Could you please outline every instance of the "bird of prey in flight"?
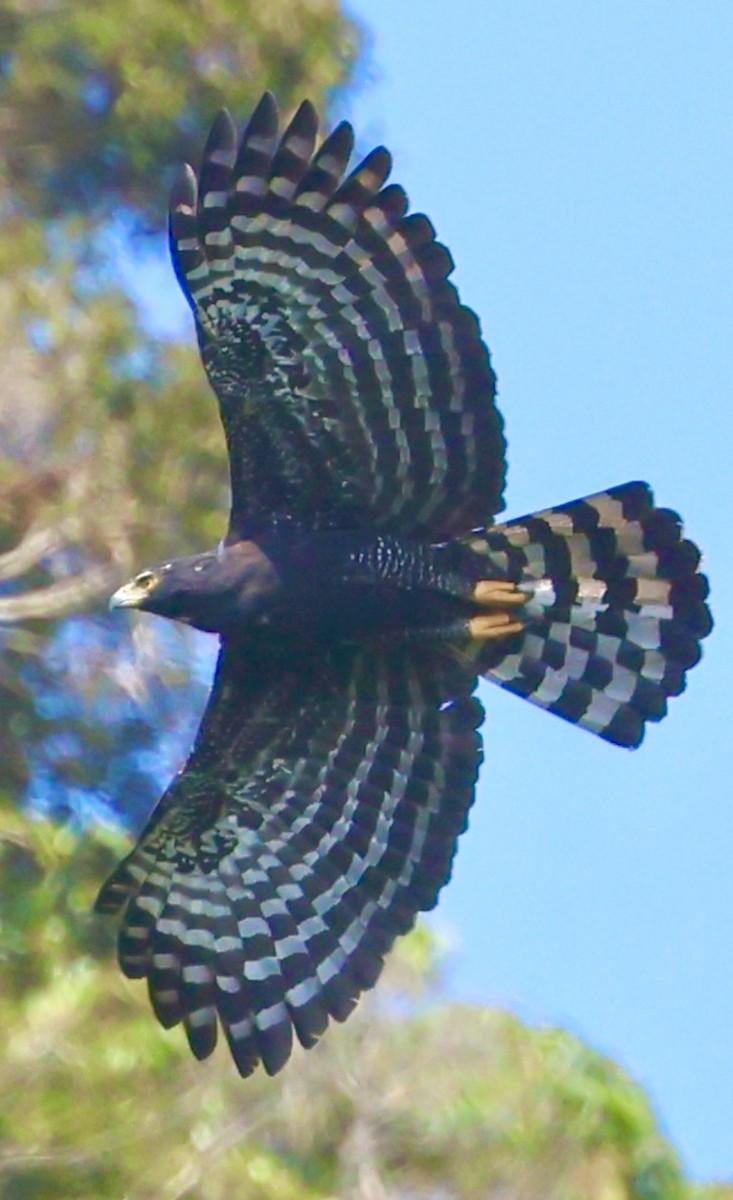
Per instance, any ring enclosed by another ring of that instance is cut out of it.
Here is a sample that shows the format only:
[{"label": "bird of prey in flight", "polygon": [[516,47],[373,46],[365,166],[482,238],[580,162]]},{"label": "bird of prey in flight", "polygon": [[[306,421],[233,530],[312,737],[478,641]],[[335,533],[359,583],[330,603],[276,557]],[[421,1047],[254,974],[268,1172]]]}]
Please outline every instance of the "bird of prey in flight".
[{"label": "bird of prey in flight", "polygon": [[192,752],[153,812],[137,844],[100,891],[97,910],[122,913],[118,957],[127,977],[145,977],[155,1014],[166,1028],[182,1022],[194,1055],[208,1057],[221,1029],[240,1073],[281,1070],[296,1038],[308,1048],[375,983],[390,947],[436,899],[449,877],[458,837],[465,828],[481,758],[482,707],[473,693],[481,676],[614,744],[633,748],[681,690],[711,625],[699,555],[674,512],[656,506],[647,483],[630,482],[535,514],[498,523],[505,477],[505,442],[490,359],[477,320],[449,281],[453,261],[424,214],[409,214],[405,190],[387,182],[392,159],[382,146],[349,171],[354,132],[344,121],[318,145],[316,110],[305,101],[283,131],[274,97],[265,94],[240,139],[226,111],[213,123],[198,174],[186,166],[172,192],[169,239],[176,273],[193,313],[204,368],[219,405],[229,455],[231,506],[227,535],[218,549],[148,568],[116,592],[111,604],[181,620],[220,638],[214,684]]}]

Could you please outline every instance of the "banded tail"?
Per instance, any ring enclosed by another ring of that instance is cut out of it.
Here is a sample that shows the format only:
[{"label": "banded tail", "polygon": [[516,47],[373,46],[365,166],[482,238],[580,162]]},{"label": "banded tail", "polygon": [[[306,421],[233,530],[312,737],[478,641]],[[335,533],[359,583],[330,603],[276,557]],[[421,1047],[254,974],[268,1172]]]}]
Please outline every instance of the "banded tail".
[{"label": "banded tail", "polygon": [[474,533],[467,541],[473,551],[487,558],[530,597],[520,614],[526,625],[523,634],[480,648],[478,667],[484,677],[613,743],[632,748],[642,743],[646,721],[659,721],[666,715],[668,698],[684,691],[686,672],[700,660],[700,641],[710,633],[713,622],[706,603],[709,582],[698,570],[701,552],[683,536],[680,517],[670,510],[656,507],[648,484],[633,481],[598,494]]}]

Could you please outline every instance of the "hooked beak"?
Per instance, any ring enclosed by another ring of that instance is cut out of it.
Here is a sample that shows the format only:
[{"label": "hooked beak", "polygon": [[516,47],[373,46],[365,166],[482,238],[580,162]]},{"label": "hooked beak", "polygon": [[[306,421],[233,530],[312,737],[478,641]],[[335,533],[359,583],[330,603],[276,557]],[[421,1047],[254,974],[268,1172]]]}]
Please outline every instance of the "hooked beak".
[{"label": "hooked beak", "polygon": [[138,608],[151,591],[150,580],[145,585],[134,579],[120,587],[109,599],[109,609],[120,608]]}]

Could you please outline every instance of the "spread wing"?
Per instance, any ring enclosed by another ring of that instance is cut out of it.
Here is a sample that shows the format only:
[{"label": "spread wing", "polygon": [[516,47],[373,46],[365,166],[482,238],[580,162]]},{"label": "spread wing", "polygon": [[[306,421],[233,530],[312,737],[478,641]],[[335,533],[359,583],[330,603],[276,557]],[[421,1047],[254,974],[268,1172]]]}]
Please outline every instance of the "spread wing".
[{"label": "spread wing", "polygon": [[261,1060],[269,1074],[281,1069],[289,1056],[294,1030],[303,1046],[313,1045],[331,1017],[345,1020],[360,993],[374,984],[393,940],[412,926],[417,911],[431,908],[449,875],[458,835],[464,830],[481,755],[481,706],[470,696],[474,679],[445,652],[405,646],[341,650],[295,662],[258,659],[252,647],[223,645],[211,699],[189,762],[161,800],[137,846],[102,889],[96,907],[110,912],[127,903],[119,941],[121,967],[129,977],[147,977],[153,1007],[163,1026],[183,1022],[193,1052],[201,1059],[212,1052],[221,1025],[240,1073],[247,1076]]},{"label": "spread wing", "polygon": [[229,452],[232,495],[231,536],[253,536],[280,514],[312,526],[369,526],[438,538],[485,523],[502,507],[506,447],[494,402],[494,378],[475,314],[461,305],[455,287],[447,281],[453,263],[425,215],[407,215],[407,197],[399,185],[384,186],[392,164],[388,151],[380,146],[347,175],[354,134],[347,123],[340,124],[314,154],[317,120],[312,104],[304,103],[281,136],[275,99],[266,93],[253,115],[238,147],[232,119],[222,112],[211,130],[199,176],[186,167],[172,195],[170,223],[171,247],[177,275],[194,313],[204,365],[219,401]]}]

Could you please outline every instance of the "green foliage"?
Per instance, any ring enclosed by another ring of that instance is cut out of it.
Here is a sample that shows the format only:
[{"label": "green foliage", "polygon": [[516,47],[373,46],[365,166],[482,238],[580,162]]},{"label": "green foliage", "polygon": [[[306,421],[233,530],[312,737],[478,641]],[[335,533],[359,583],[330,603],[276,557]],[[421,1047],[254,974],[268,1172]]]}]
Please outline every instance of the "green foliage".
[{"label": "green foliage", "polygon": [[87,213],[126,205],[158,227],[161,220],[161,166],[199,153],[202,133],[225,96],[231,108],[246,114],[266,84],[272,87],[287,110],[307,93],[320,100],[347,79],[361,41],[355,22],[343,18],[337,0],[270,0],[265,4],[242,4],[235,0],[118,0],[113,4],[71,0],[58,4],[38,4],[23,0],[4,0],[0,5],[0,37],[4,55],[1,104],[13,121],[4,120],[6,169],[19,209],[47,217],[78,210]]},{"label": "green foliage", "polygon": [[332,1197],[391,1197],[505,1200],[723,1200],[726,1190],[690,1192],[642,1091],[614,1065],[560,1030],[528,1028],[511,1015],[467,1006],[437,1004],[434,995],[437,967],[435,942],[424,927],[400,943],[383,989],[365,1002],[344,1027],[332,1027],[319,1047],[298,1054],[280,1077],[239,1080],[224,1050],[204,1065],[193,1062],[180,1031],[163,1032],[154,1021],[142,986],[124,981],[113,962],[111,922],[89,915],[95,889],[123,848],[115,836],[83,837],[3,811],[0,826],[0,955],[4,984],[0,998],[0,1091],[13,1099],[0,1118],[0,1195],[13,1199],[186,1197],[197,1200],[326,1200]]},{"label": "green foliage", "polygon": [[[138,637],[139,670],[130,662],[127,645],[99,634],[105,599],[123,579],[145,564],[212,546],[225,531],[228,473],[219,419],[194,346],[152,337],[119,279],[121,243],[134,265],[141,243],[132,230],[162,230],[171,165],[199,156],[211,119],[224,100],[243,117],[266,86],[274,87],[286,112],[307,93],[322,108],[351,75],[362,36],[335,0],[268,0],[267,4],[243,5],[236,0],[121,0],[116,4],[69,0],[56,4],[0,0],[0,114],[4,132],[0,156],[0,333],[4,385],[0,405],[0,637],[4,665],[0,685],[5,720],[0,738],[6,772],[3,781],[21,803],[29,787],[54,811],[86,809],[104,781],[98,767],[104,745],[119,746],[139,780],[131,795],[130,818],[139,822],[158,784],[142,761],[168,717],[158,688],[170,651],[154,628]],[[195,713],[200,700],[184,671],[165,681],[179,688],[178,709]],[[177,657],[196,654],[190,638]],[[79,614],[92,611],[93,623],[85,625]]]}]

